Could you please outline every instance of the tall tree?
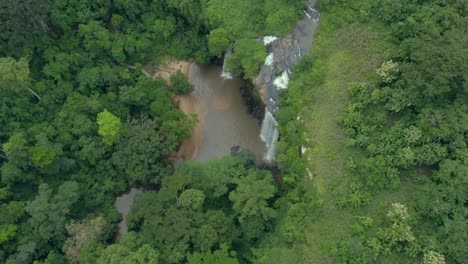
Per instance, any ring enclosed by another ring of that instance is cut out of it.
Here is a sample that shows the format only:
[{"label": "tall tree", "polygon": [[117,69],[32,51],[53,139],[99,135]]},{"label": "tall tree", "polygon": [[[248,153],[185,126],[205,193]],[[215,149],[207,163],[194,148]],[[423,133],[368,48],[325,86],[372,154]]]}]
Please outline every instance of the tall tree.
[{"label": "tall tree", "polygon": [[252,217],[257,217],[266,220],[273,218],[276,214],[275,210],[270,207],[269,200],[275,196],[276,188],[274,185],[271,173],[251,171],[247,176],[234,180],[237,185],[236,190],[230,193],[229,198],[233,203],[233,210],[239,214],[239,220],[242,221],[247,218]]},{"label": "tall tree", "polygon": [[51,240],[57,243],[64,240],[65,236],[65,222],[71,206],[78,200],[79,194],[79,188],[77,182],[70,181],[62,184],[55,195],[53,194],[53,190],[49,188],[48,184],[40,184],[38,194],[34,200],[27,203],[26,212],[30,214],[32,219],[28,220],[35,230],[37,230],[41,237],[46,240]]},{"label": "tall tree", "polygon": [[0,58],[0,89],[11,89],[17,92],[22,89],[26,89],[32,94],[40,100],[41,98],[37,93],[30,88],[30,76],[28,61],[24,58],[20,58],[17,62],[15,59],[7,57],[8,58]]},{"label": "tall tree", "polygon": [[24,46],[32,47],[31,42],[33,43],[34,39],[47,32],[48,28],[50,8],[50,0],[20,0],[16,1],[2,0],[0,2],[0,47],[3,47],[0,52],[7,51],[16,51],[15,55],[19,54]]},{"label": "tall tree", "polygon": [[120,140],[120,136],[121,132],[122,124],[121,120],[116,116],[106,110],[105,110],[97,115],[97,124],[99,125],[98,134],[103,137],[103,142],[108,145],[112,145]]}]

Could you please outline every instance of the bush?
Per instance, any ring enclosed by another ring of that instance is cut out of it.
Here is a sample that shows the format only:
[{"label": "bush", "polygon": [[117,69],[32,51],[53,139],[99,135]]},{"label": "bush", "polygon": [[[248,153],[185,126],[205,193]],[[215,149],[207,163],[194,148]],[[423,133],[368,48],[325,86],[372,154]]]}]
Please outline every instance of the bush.
[{"label": "bush", "polygon": [[262,43],[252,39],[241,39],[235,43],[234,48],[234,53],[228,60],[228,70],[232,72],[240,66],[244,74],[244,79],[249,79],[254,77],[257,73],[260,66],[264,61],[266,56],[266,52],[265,48]]},{"label": "bush", "polygon": [[192,92],[193,91],[193,87],[188,81],[185,75],[180,71],[179,71],[175,74],[174,74],[170,77],[171,85],[170,89],[175,93],[180,95],[183,94],[188,94]]}]

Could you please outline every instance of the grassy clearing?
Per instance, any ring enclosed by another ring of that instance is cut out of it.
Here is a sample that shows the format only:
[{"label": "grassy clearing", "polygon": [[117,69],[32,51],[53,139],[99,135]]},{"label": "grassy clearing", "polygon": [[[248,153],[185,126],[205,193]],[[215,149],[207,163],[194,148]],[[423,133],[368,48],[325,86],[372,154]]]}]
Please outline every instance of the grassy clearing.
[{"label": "grassy clearing", "polygon": [[315,57],[315,65],[310,76],[320,75],[321,82],[314,82],[305,98],[309,98],[306,104],[303,114],[312,148],[310,153],[315,180],[323,205],[322,215],[306,230],[308,242],[304,249],[309,263],[330,263],[335,262],[326,251],[329,247],[325,241],[339,241],[350,236],[349,226],[363,215],[367,215],[365,209],[359,210],[353,210],[337,208],[334,202],[334,194],[339,186],[345,186],[351,176],[347,174],[346,163],[351,156],[355,154],[354,150],[347,147],[345,143],[346,137],[343,128],[339,125],[337,120],[344,110],[349,99],[347,89],[350,82],[365,82],[373,79],[376,70],[381,62],[378,50],[381,45],[376,32],[359,25],[350,25],[339,31],[328,30],[329,26],[327,14],[322,14],[322,25],[312,51]]}]

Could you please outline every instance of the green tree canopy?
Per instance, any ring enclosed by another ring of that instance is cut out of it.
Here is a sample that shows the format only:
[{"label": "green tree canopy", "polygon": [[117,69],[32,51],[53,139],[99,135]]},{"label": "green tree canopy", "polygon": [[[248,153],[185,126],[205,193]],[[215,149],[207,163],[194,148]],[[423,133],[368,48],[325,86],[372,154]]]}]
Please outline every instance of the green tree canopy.
[{"label": "green tree canopy", "polygon": [[239,214],[239,220],[242,221],[247,218],[252,217],[258,217],[264,220],[269,220],[276,216],[275,210],[270,207],[269,200],[275,196],[276,188],[273,183],[273,179],[270,173],[252,171],[247,176],[234,180],[237,185],[236,190],[230,193],[229,198],[233,203],[233,210]]},{"label": "green tree canopy", "polygon": [[79,199],[79,188],[77,182],[69,181],[63,183],[58,189],[57,193],[54,196],[53,190],[49,188],[48,184],[40,184],[38,194],[34,200],[30,202],[28,202],[25,208],[26,212],[32,216],[29,221],[32,226],[40,235],[44,240],[51,240],[57,243],[65,238],[65,222],[72,205]]},{"label": "green tree canopy", "polygon": [[97,124],[99,125],[98,134],[103,137],[103,142],[108,145],[112,145],[120,140],[122,124],[121,119],[106,110],[105,110],[97,115]]}]

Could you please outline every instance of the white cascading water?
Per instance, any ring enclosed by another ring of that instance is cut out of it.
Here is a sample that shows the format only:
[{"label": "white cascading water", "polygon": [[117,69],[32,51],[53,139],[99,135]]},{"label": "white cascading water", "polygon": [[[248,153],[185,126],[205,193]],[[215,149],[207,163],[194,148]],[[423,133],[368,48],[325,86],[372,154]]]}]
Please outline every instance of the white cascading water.
[{"label": "white cascading water", "polygon": [[231,79],[233,78],[231,73],[227,71],[226,67],[226,63],[228,59],[232,54],[232,50],[230,47],[225,53],[224,58],[222,70],[221,77],[224,79]]},{"label": "white cascading water", "polygon": [[274,54],[273,52],[269,54],[266,58],[264,64],[271,67],[272,65],[273,67],[274,59]]},{"label": "white cascading water", "polygon": [[279,90],[283,89],[287,89],[289,81],[289,76],[287,72],[288,71],[284,71],[280,76],[275,79],[273,83],[277,88]]},{"label": "white cascading water", "polygon": [[264,160],[269,163],[273,161],[274,160],[276,155],[275,148],[279,135],[279,133],[277,129],[277,122],[273,116],[267,108],[265,111],[265,116],[263,122],[262,122],[260,138],[266,145],[266,149],[267,147],[266,153],[264,157]]},{"label": "white cascading water", "polygon": [[278,39],[276,36],[264,36],[263,38],[263,42],[265,46]]}]

